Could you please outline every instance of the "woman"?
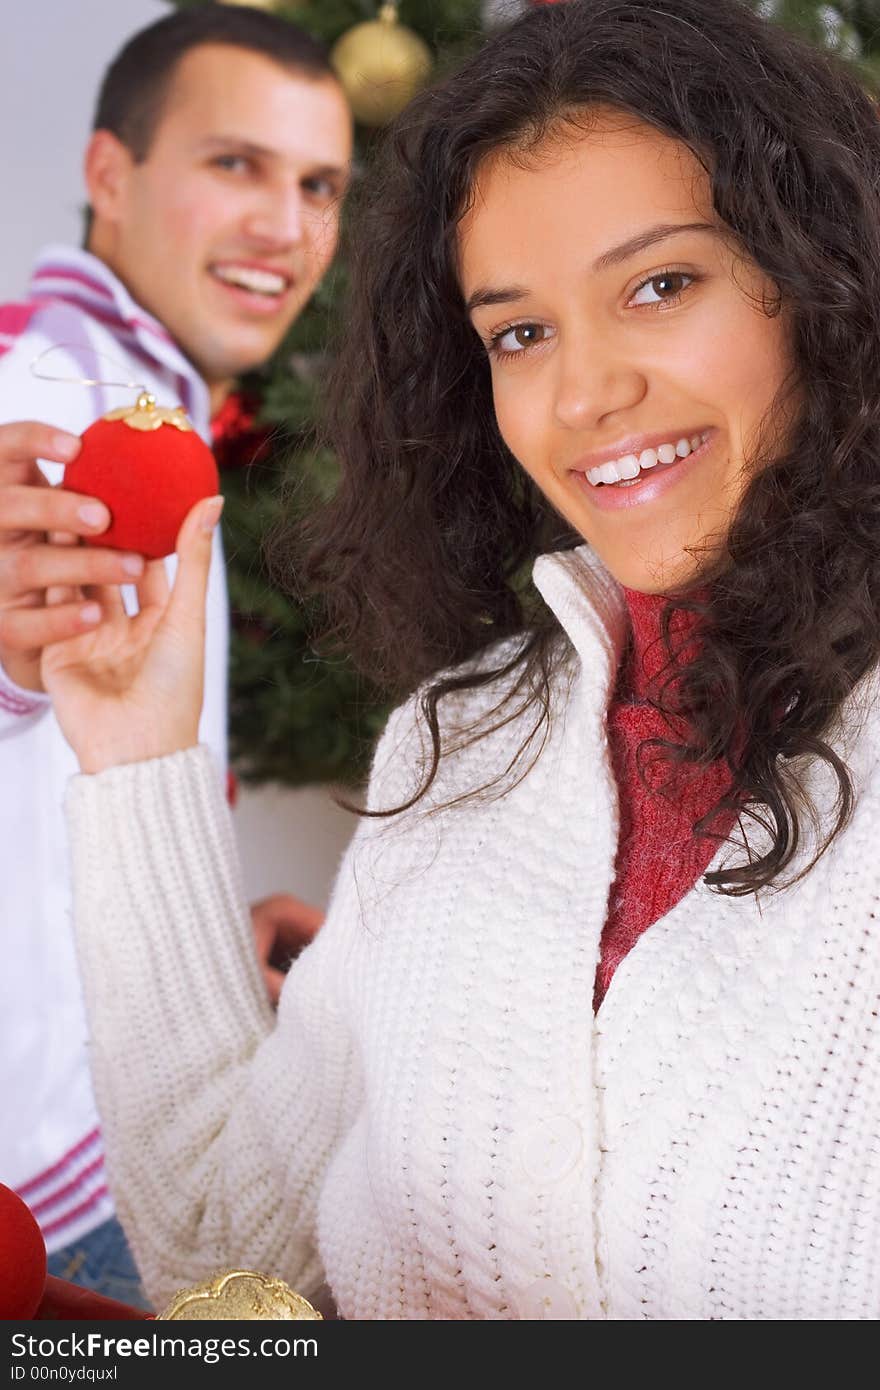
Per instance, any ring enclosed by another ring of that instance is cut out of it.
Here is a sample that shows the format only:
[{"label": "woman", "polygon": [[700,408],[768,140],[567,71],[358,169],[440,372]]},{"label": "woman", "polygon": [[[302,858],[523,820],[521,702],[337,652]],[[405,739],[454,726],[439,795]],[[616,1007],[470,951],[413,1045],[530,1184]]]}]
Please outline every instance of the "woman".
[{"label": "woman", "polygon": [[310,570],[368,670],[415,693],[392,717],[376,756],[366,816],[341,870],[325,928],[292,969],[274,1020],[253,965],[230,825],[208,756],[196,745],[203,587],[216,502],[193,512],[181,533],[179,578],[170,600],[155,569],[141,583],[142,616],[130,622],[108,590],[100,630],[46,650],[43,677],[84,771],[69,795],[82,969],[94,1030],[95,1066],[119,1207],[155,1300],[231,1261],[282,1276],[308,1296],[326,1279],[345,1318],[819,1319],[880,1317],[880,946],[875,842],[880,824],[877,517],[880,426],[880,126],[856,82],[730,0],[578,0],[531,13],[412,107],[395,132],[357,239],[364,249],[337,386],[342,489],[314,537]]}]

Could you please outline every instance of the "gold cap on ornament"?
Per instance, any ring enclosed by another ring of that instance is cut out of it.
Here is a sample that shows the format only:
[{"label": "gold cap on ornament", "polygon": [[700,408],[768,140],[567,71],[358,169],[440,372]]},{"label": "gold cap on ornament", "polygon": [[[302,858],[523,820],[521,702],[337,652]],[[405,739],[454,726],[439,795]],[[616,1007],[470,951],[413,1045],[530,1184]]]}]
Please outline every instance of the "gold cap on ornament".
[{"label": "gold cap on ornament", "polygon": [[322,1316],[310,1303],[281,1280],[245,1270],[230,1270],[178,1293],[164,1311],[156,1316],[163,1320],[323,1320]]},{"label": "gold cap on ornament", "polygon": [[193,427],[181,406],[171,407],[157,407],[155,396],[144,390],[139,395],[134,405],[112,410],[101,418],[108,421],[121,421],[130,428],[143,432],[155,431],[165,424],[171,425],[184,432],[192,431]]}]

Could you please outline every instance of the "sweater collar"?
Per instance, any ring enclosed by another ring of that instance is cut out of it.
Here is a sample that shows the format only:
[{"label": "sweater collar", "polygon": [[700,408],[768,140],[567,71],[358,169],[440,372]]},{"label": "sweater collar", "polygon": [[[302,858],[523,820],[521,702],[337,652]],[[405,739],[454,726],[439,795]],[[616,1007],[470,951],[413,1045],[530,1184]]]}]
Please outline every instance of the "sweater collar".
[{"label": "sweater collar", "polygon": [[[625,588],[612,577],[588,545],[546,555],[537,558],[533,572],[535,585],[560,623],[585,667],[601,672],[610,691],[629,644],[631,654],[626,677],[628,692],[640,699],[669,663],[662,635],[662,616],[669,602],[665,595],[647,594]],[[680,652],[678,666],[684,665],[696,651],[696,643],[681,642],[698,622],[694,614],[677,609],[671,617],[671,634],[674,647]]]},{"label": "sweater collar", "polygon": [[[630,630],[630,610],[625,589],[612,577],[587,545],[538,557],[533,568],[534,584],[566,633],[581,662],[581,680],[591,689],[590,698],[610,703]],[[855,775],[857,792],[861,790],[865,778],[874,772],[880,753],[880,663],[871,668],[845,702],[832,735],[833,744]],[[838,786],[823,763],[812,766],[808,779],[816,784],[816,795],[833,805]],[[647,601],[645,616],[648,632],[655,605]],[[636,600],[647,600],[648,596],[636,594]]]},{"label": "sweater collar", "polygon": [[584,545],[575,549],[539,556],[534,565],[533,578],[536,587],[564,630],[581,661],[582,670],[602,685],[606,699],[610,694],[626,645],[629,624],[623,587],[610,575],[590,546]]}]

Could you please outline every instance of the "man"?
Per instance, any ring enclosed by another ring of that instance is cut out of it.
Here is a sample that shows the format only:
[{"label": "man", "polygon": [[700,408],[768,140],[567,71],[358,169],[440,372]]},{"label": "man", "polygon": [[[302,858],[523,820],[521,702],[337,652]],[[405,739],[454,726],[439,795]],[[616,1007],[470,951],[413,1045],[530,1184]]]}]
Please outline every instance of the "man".
[{"label": "man", "polygon": [[[237,375],[267,359],[304,306],[334,254],[351,157],[351,115],[320,45],[285,21],[249,8],[212,4],[170,15],[132,38],[106,73],[84,164],[90,209],[85,251],[55,246],[39,256],[27,300],[0,310],[0,421],[29,419],[46,423],[20,427],[20,460],[0,469],[0,840],[4,966],[0,994],[3,1037],[0,1090],[7,1119],[0,1138],[0,1181],[18,1189],[42,1224],[52,1271],[117,1297],[137,1302],[136,1276],[113,1214],[88,1068],[86,1034],[72,945],[67,855],[61,810],[65,784],[76,767],[40,685],[39,655],[45,643],[89,626],[89,586],[135,579],[142,558],[75,543],[80,536],[98,536],[110,521],[103,504],[45,485],[58,480],[82,430],[109,409],[130,403],[144,386],[164,405],[183,404],[203,438]],[[219,541],[212,566],[205,704],[201,734],[224,766],[227,605]],[[270,901],[254,914],[258,941],[273,932],[279,904]]]}]

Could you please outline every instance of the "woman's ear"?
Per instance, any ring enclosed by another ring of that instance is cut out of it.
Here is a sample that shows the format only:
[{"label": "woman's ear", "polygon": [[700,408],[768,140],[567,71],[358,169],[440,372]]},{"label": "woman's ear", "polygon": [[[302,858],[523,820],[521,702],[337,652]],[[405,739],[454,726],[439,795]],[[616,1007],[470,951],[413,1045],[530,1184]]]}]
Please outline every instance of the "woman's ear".
[{"label": "woman's ear", "polygon": [[123,219],[129,194],[130,177],[134,162],[131,153],[118,137],[108,130],[99,129],[93,132],[86,148],[84,163],[84,175],[93,221],[103,221],[113,224]]}]

